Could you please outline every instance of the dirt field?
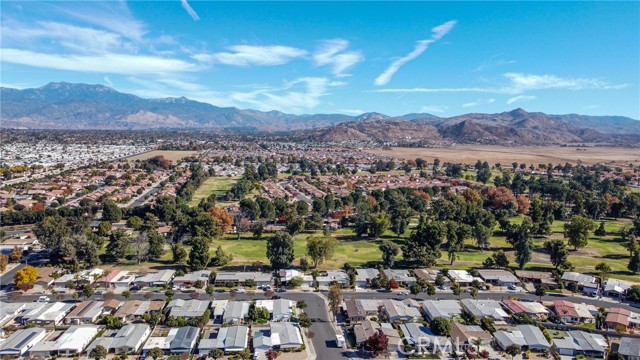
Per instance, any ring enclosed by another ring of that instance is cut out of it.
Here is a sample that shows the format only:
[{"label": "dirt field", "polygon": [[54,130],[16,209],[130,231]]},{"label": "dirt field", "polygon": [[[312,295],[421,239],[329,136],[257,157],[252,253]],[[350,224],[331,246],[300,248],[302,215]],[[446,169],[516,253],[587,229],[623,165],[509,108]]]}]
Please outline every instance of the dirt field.
[{"label": "dirt field", "polygon": [[477,160],[487,161],[491,164],[500,163],[504,165],[516,161],[520,163],[524,162],[528,164],[551,163],[556,164],[568,162],[575,163],[579,160],[586,164],[604,163],[609,164],[625,164],[632,163],[637,166],[640,162],[640,148],[598,147],[579,148],[554,146],[542,147],[516,147],[460,145],[446,148],[394,148],[390,150],[374,149],[365,151],[380,155],[391,156],[401,159],[413,159],[421,157],[430,162],[437,157],[443,162],[457,162],[474,164]]},{"label": "dirt field", "polygon": [[154,150],[156,151],[151,151],[147,153],[137,155],[129,157],[128,160],[134,161],[137,160],[144,160],[160,155],[164,156],[165,158],[174,162],[182,159],[196,153],[195,151],[182,151],[160,150]]}]

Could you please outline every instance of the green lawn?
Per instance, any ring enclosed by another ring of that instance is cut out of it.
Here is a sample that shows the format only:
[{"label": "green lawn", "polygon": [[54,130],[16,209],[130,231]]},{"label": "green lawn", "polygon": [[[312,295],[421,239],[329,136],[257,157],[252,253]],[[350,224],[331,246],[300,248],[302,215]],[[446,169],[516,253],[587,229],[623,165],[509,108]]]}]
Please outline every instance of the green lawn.
[{"label": "green lawn", "polygon": [[221,198],[232,188],[235,183],[240,178],[239,176],[231,177],[214,176],[207,179],[204,182],[195,192],[192,200],[189,205],[194,206],[198,204],[201,200],[208,197],[209,195],[214,194],[216,195],[216,200]]}]

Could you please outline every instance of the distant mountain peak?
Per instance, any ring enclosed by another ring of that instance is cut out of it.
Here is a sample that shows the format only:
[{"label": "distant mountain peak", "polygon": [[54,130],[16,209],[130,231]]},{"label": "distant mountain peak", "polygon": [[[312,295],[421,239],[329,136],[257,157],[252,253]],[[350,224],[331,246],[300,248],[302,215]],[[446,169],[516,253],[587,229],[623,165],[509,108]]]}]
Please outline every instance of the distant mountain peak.
[{"label": "distant mountain peak", "polygon": [[368,112],[360,115],[355,118],[356,121],[361,121],[378,120],[387,119],[390,117],[388,116],[380,113],[374,112]]}]

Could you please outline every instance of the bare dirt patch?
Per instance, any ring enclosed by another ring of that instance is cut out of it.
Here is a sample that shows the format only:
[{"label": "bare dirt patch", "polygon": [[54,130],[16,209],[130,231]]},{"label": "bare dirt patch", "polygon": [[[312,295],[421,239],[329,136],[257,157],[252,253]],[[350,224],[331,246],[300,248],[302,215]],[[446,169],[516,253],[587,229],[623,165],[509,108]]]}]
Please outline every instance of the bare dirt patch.
[{"label": "bare dirt patch", "polygon": [[145,160],[157,156],[162,156],[165,158],[174,162],[178,161],[186,157],[196,154],[196,151],[190,151],[168,150],[156,150],[145,153],[132,156],[126,159],[131,161],[140,160]]},{"label": "bare dirt patch", "polygon": [[514,162],[533,164],[546,163],[550,162],[556,164],[568,162],[576,164],[579,160],[586,164],[592,164],[599,163],[615,165],[622,165],[630,163],[636,164],[640,163],[640,148],[606,147],[565,147],[555,146],[533,147],[512,147],[481,145],[459,145],[443,148],[393,148],[389,150],[377,149],[372,149],[364,151],[379,155],[392,156],[404,160],[422,158],[430,162],[435,158],[439,158],[443,162],[456,162],[473,164],[478,160],[508,165]]}]

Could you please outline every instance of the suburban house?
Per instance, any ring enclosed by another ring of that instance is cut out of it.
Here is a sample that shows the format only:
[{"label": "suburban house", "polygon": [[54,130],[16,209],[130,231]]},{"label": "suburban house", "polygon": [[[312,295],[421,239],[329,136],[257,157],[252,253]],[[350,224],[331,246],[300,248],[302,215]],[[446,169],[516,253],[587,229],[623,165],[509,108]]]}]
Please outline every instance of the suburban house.
[{"label": "suburban house", "polygon": [[531,283],[536,286],[541,286],[546,289],[557,289],[559,286],[555,278],[552,273],[548,272],[533,271],[525,270],[516,270],[515,274],[522,282]]},{"label": "suburban house", "polygon": [[502,302],[507,311],[513,314],[518,315],[523,314],[535,319],[545,318],[549,315],[549,310],[543,305],[537,302],[512,300],[509,299]]},{"label": "suburban house", "polygon": [[211,270],[200,270],[180,276],[173,277],[172,284],[175,286],[182,286],[189,285],[194,286],[198,282],[202,282],[204,286],[208,286],[209,278],[211,274]]},{"label": "suburban house", "polygon": [[95,322],[103,313],[103,301],[92,301],[85,301],[78,303],[74,309],[64,318],[64,323],[68,325],[72,325],[89,324]]},{"label": "suburban house", "polygon": [[482,270],[478,270],[479,275],[485,282],[490,284],[494,286],[500,286],[504,287],[511,286],[518,286],[522,283],[517,277],[510,272],[505,270],[492,270],[484,269]]},{"label": "suburban house", "polygon": [[140,352],[144,343],[151,333],[151,329],[149,325],[145,324],[128,324],[117,331],[113,336],[107,337],[99,337],[90,344],[85,352],[90,353],[92,349],[99,345],[103,346],[109,352],[113,351],[116,354],[134,354]]},{"label": "suburban house", "polygon": [[255,307],[262,307],[267,309],[271,315],[271,320],[276,322],[285,321],[290,321],[294,314],[296,304],[293,300],[283,299],[277,299],[273,300],[256,300]]},{"label": "suburban house", "polygon": [[0,326],[4,326],[7,323],[15,318],[19,313],[25,309],[26,305],[25,303],[16,303],[0,302]]},{"label": "suburban house", "polygon": [[606,340],[602,335],[589,333],[582,331],[571,330],[562,338],[557,338],[553,340],[553,346],[560,355],[567,356],[573,356],[582,355],[593,358],[604,358],[605,355],[608,348],[608,344]]},{"label": "suburban house", "polygon": [[455,348],[459,348],[465,350],[468,348],[477,349],[478,344],[475,342],[478,341],[480,346],[489,346],[493,340],[491,333],[482,329],[480,326],[470,325],[466,325],[456,322],[452,322],[450,335],[452,343]]},{"label": "suburban house", "polygon": [[75,325],[70,327],[56,339],[51,341],[41,341],[33,346],[29,351],[29,355],[33,357],[48,357],[54,355],[73,356],[71,355],[81,354],[85,349],[97,335],[101,327],[97,325]]},{"label": "suburban house", "polygon": [[565,324],[573,324],[583,322],[583,319],[576,309],[575,304],[571,302],[563,300],[554,300],[553,303],[553,307],[555,312],[562,320]]},{"label": "suburban house", "polygon": [[128,271],[113,269],[107,275],[100,278],[95,283],[106,288],[117,288],[128,289],[135,280],[135,275]]},{"label": "suburban house", "polygon": [[370,316],[377,316],[379,312],[379,305],[377,300],[363,299],[348,299],[344,301],[347,315],[351,321],[356,322],[364,320]]},{"label": "suburban house", "polygon": [[509,316],[502,308],[499,302],[491,300],[462,299],[460,303],[465,313],[469,316],[474,316],[477,320],[486,317],[490,317],[497,321],[503,321],[509,318]]},{"label": "suburban house", "polygon": [[380,301],[383,311],[387,317],[388,321],[391,322],[397,321],[404,322],[418,321],[422,316],[418,308],[410,305],[404,302],[390,299],[386,299]]},{"label": "suburban house", "polygon": [[348,274],[343,270],[335,270],[331,271],[328,271],[324,274],[320,275],[315,278],[317,286],[322,289],[326,289],[330,286],[335,283],[342,287],[347,287],[350,283],[350,279]]},{"label": "suburban house", "polygon": [[212,301],[211,302],[211,319],[215,322],[221,322],[223,317],[223,315],[229,301],[230,300],[214,300]]},{"label": "suburban house", "polygon": [[267,286],[272,284],[272,278],[270,274],[258,272],[221,272],[223,271],[217,273],[215,280],[214,285],[219,286],[246,286],[246,281],[251,280],[255,282],[256,286],[261,287]]},{"label": "suburban house", "polygon": [[270,323],[270,331],[271,345],[276,349],[295,349],[300,348],[303,344],[301,333],[297,325],[289,322],[276,322],[274,323]]},{"label": "suburban house", "polygon": [[376,278],[380,273],[379,269],[369,268],[362,268],[356,270],[356,288],[364,289],[370,286],[372,280]]},{"label": "suburban house", "polygon": [[124,321],[131,320],[142,317],[145,313],[157,313],[161,312],[165,305],[165,301],[158,300],[150,301],[132,300],[128,300],[115,312],[114,316]]},{"label": "suburban house", "polygon": [[249,330],[248,326],[240,325],[219,328],[216,334],[212,332],[211,336],[215,335],[215,338],[205,339],[204,344],[201,342],[199,348],[200,353],[209,348],[214,349],[222,349],[226,352],[240,352],[247,348],[248,344],[248,338]]},{"label": "suburban house", "polygon": [[616,331],[628,331],[629,329],[633,329],[640,328],[640,314],[632,312],[629,310],[621,308],[610,308],[607,313],[605,320],[605,324],[608,329]]},{"label": "suburban house", "polygon": [[98,268],[83,270],[77,273],[69,274],[65,274],[58,278],[53,281],[53,286],[57,288],[63,288],[70,282],[76,283],[80,285],[84,285],[93,284],[97,279],[103,275],[104,271]]},{"label": "suburban house", "polygon": [[111,315],[115,313],[124,303],[114,298],[111,299],[107,300],[106,300],[103,305],[103,314],[106,315]]},{"label": "suburban house", "polygon": [[52,325],[59,324],[63,319],[71,310],[75,305],[61,302],[54,302],[52,303],[43,303],[36,307],[23,313],[21,316],[21,322],[26,325],[28,324],[41,325]]},{"label": "suburban house", "polygon": [[426,320],[430,321],[437,317],[443,317],[451,320],[455,316],[462,316],[462,309],[459,302],[456,300],[424,300],[421,306],[422,310],[425,315]]},{"label": "suburban house", "polygon": [[631,288],[632,284],[621,280],[613,279],[607,279],[606,283],[605,283],[603,291],[603,295],[611,297],[622,298],[626,296],[628,290]]},{"label": "suburban house", "polygon": [[163,286],[169,284],[173,278],[175,274],[175,270],[162,270],[155,273],[150,273],[140,277],[136,278],[133,282],[135,286],[140,288],[144,287]]},{"label": "suburban house", "polygon": [[442,273],[438,270],[432,269],[414,269],[413,272],[415,277],[418,279],[431,283],[435,283],[437,277]]},{"label": "suburban house", "polygon": [[358,324],[354,325],[353,328],[356,343],[358,347],[362,347],[369,337],[382,329],[379,323],[374,321],[368,320],[363,320]]},{"label": "suburban house", "polygon": [[384,274],[390,281],[393,280],[397,281],[400,285],[404,287],[408,287],[416,283],[416,278],[410,274],[408,270],[392,269],[382,269]]},{"label": "suburban house", "polygon": [[475,280],[482,282],[482,279],[478,278],[474,278],[468,271],[464,270],[449,270],[448,273],[448,277],[453,281],[454,281],[462,286],[470,286],[474,279]]},{"label": "suburban house", "polygon": [[231,301],[227,303],[222,319],[224,324],[238,324],[244,322],[244,319],[248,316],[250,304],[248,302],[238,301]]},{"label": "suburban house", "polygon": [[551,346],[540,329],[536,326],[532,325],[517,325],[512,331],[500,330],[496,331],[493,335],[498,346],[503,350],[512,345],[518,345],[525,350],[538,351],[542,352],[548,350]]},{"label": "suburban house", "polygon": [[174,317],[195,318],[203,316],[205,311],[209,308],[209,300],[204,300],[192,299],[188,300],[178,299],[174,299],[166,306],[170,310],[169,315]]},{"label": "suburban house", "polygon": [[417,323],[404,323],[400,325],[400,329],[404,335],[404,337],[408,344],[414,346],[414,350],[419,354],[424,353],[429,350],[441,354],[450,352],[451,348],[451,344],[448,337],[435,335],[429,328]]},{"label": "suburban house", "polygon": [[0,342],[0,356],[5,357],[5,356],[12,357],[24,357],[27,352],[36,344],[42,341],[46,335],[46,330],[42,328],[29,328],[16,331],[7,338]]},{"label": "suburban house", "polygon": [[282,269],[278,271],[278,276],[280,280],[281,284],[287,284],[287,282],[295,278],[299,278],[303,280],[305,273],[296,269]]},{"label": "suburban house", "polygon": [[622,337],[618,350],[618,352],[624,360],[640,360],[640,341],[636,338]]},{"label": "suburban house", "polygon": [[152,349],[156,347],[160,348],[166,354],[173,354],[192,353],[194,349],[200,333],[200,329],[196,327],[188,326],[177,328],[171,328],[168,332],[166,336],[155,337],[151,337],[148,339],[143,347],[143,357]]},{"label": "suburban house", "polygon": [[565,287],[572,283],[576,285],[579,291],[584,294],[593,296],[597,295],[599,288],[599,284],[597,280],[594,276],[588,275],[583,274],[575,272],[564,272],[561,279],[563,282]]}]

